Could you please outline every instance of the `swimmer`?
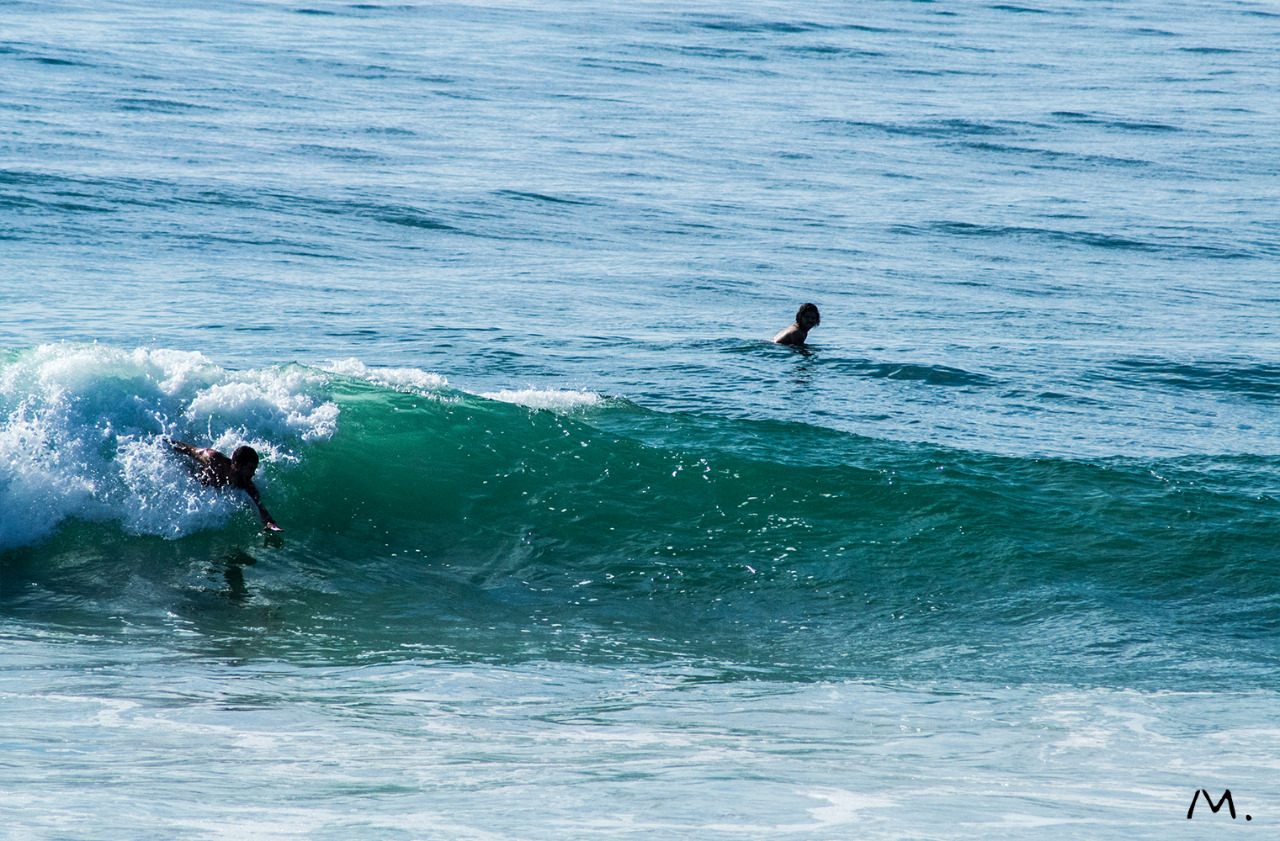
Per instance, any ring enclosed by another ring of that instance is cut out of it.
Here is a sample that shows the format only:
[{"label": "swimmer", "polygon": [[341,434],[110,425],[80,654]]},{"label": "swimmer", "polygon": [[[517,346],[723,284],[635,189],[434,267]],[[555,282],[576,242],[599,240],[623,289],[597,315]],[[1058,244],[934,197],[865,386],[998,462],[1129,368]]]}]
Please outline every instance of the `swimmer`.
[{"label": "swimmer", "polygon": [[774,343],[793,346],[803,345],[809,331],[820,324],[820,319],[818,308],[813,303],[805,303],[799,309],[796,315],[796,322],[782,331],[772,339]]},{"label": "swimmer", "polygon": [[173,450],[194,460],[193,476],[204,485],[221,489],[230,486],[245,491],[253,503],[266,530],[276,532],[282,531],[261,503],[258,491],[252,480],[259,462],[258,453],[250,446],[241,446],[236,448],[231,458],[212,448],[198,448],[186,443],[165,439]]}]

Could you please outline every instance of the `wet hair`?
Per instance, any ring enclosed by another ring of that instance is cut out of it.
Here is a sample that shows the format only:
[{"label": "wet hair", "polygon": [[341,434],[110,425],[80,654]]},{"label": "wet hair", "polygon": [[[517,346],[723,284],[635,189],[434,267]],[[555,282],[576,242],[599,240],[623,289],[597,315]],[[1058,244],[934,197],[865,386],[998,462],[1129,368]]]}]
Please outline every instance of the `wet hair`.
[{"label": "wet hair", "polygon": [[238,466],[243,465],[250,466],[256,469],[260,460],[257,451],[253,448],[243,444],[235,449],[232,456],[232,462]]},{"label": "wet hair", "polygon": [[815,325],[820,323],[820,317],[817,306],[812,303],[803,303],[797,312],[796,317],[796,323],[800,324],[806,313],[811,313],[814,320]]}]

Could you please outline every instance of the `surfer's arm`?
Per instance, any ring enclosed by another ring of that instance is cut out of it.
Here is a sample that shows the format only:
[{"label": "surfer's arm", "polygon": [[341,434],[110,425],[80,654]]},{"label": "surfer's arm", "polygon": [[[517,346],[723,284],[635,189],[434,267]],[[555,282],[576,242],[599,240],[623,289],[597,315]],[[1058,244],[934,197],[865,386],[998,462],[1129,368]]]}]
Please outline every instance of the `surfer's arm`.
[{"label": "surfer's arm", "polygon": [[[221,454],[210,448],[196,447],[186,443],[169,439],[165,439],[169,446],[177,453],[189,457],[209,471],[215,471],[214,462]],[[209,484],[220,484],[225,481],[220,473],[215,472],[206,477],[201,479],[202,483]]]},{"label": "surfer's arm", "polygon": [[216,457],[220,454],[208,448],[196,447],[186,443],[166,438],[164,440],[174,452],[191,460],[189,467],[193,475],[202,485],[220,487],[226,483],[222,473],[215,466]]},{"label": "surfer's arm", "polygon": [[261,503],[257,489],[251,482],[242,488],[249,497],[256,509],[265,529],[269,531],[282,531],[281,527],[278,526],[265,507]]},{"label": "surfer's arm", "polygon": [[199,449],[189,444],[168,438],[163,439],[175,452],[200,460]]}]

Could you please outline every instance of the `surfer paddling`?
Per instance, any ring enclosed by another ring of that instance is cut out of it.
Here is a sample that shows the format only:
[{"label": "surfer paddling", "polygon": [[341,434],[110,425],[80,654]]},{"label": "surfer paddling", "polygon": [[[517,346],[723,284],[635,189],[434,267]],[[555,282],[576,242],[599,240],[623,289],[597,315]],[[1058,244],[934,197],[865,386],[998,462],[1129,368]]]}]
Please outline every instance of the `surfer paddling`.
[{"label": "surfer paddling", "polygon": [[213,448],[198,448],[186,443],[165,439],[173,450],[192,459],[194,477],[204,485],[221,489],[230,486],[244,491],[253,503],[264,526],[267,531],[282,531],[261,503],[258,491],[252,480],[259,462],[258,453],[252,447],[246,446],[237,447],[230,458]]},{"label": "surfer paddling", "polygon": [[798,310],[795,323],[782,331],[771,340],[776,344],[793,346],[799,346],[804,344],[809,331],[820,324],[820,317],[818,309],[813,303],[804,303]]}]

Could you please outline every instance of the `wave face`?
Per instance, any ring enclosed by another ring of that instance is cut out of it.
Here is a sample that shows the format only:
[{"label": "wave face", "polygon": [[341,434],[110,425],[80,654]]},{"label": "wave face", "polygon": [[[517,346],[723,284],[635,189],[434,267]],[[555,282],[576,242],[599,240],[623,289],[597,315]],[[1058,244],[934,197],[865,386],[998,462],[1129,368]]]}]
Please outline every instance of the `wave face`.
[{"label": "wave face", "polygon": [[[876,440],[798,424],[663,413],[576,391],[512,391],[483,397],[452,390],[442,378],[412,369],[372,369],[353,361],[322,370],[297,366],[230,372],[190,353],[61,345],[8,354],[2,365],[0,610],[91,629],[126,622],[159,632],[178,617],[204,644],[302,658],[437,656],[444,659],[681,658],[771,674],[891,678],[936,675],[1001,681],[1044,680],[1163,685],[1192,677],[1210,684],[1260,681],[1273,669],[1280,585],[1275,542],[1280,461],[1256,457],[1183,458],[1159,463],[1017,458]],[[224,449],[250,442],[264,455],[257,479],[265,501],[286,531],[280,541],[265,539],[236,495],[199,487],[161,440],[162,434]]]}]

